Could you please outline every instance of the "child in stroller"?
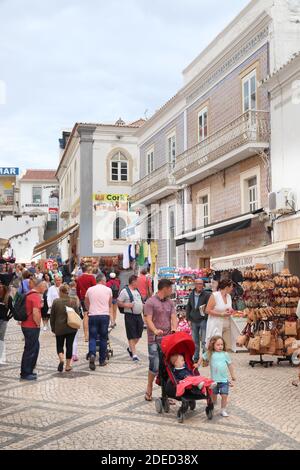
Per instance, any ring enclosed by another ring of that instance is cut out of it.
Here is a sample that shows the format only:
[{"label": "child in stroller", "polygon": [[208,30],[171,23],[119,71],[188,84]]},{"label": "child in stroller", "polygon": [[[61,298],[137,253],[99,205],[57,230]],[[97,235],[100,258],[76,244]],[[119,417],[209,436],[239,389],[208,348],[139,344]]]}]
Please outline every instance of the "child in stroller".
[{"label": "child in stroller", "polygon": [[[213,381],[204,377],[200,377],[199,371],[193,364],[193,357],[195,350],[195,346],[192,338],[187,334],[183,332],[177,332],[172,335],[166,336],[161,340],[161,345],[158,344],[159,358],[159,371],[156,383],[161,386],[162,396],[155,401],[156,411],[161,414],[164,410],[167,414],[170,409],[170,404],[168,398],[176,399],[181,405],[177,413],[178,422],[182,423],[189,408],[192,410],[196,409],[196,400],[206,400],[206,416],[211,420],[213,416],[213,403],[211,398]],[[175,366],[180,364],[180,368]],[[202,383],[201,391],[199,388]],[[181,377],[184,377],[182,381]]]}]

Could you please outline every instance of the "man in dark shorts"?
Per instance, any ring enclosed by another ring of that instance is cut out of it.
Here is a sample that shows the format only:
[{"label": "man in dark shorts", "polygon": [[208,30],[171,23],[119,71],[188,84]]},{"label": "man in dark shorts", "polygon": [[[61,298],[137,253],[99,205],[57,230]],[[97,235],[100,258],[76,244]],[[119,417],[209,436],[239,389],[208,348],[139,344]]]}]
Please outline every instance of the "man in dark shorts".
[{"label": "man in dark shorts", "polygon": [[143,307],[142,297],[137,289],[137,281],[138,277],[136,275],[132,275],[129,279],[129,285],[122,290],[118,298],[118,305],[120,308],[124,308],[125,321],[126,333],[129,345],[127,351],[134,362],[138,362],[140,360],[136,353],[136,346],[143,334],[143,326],[144,324],[142,315]]},{"label": "man in dark shorts", "polygon": [[147,325],[148,339],[149,364],[148,381],[147,390],[145,396],[145,401],[152,401],[153,382],[158,372],[159,366],[159,358],[157,341],[161,341],[162,337],[176,331],[177,327],[177,318],[175,306],[170,297],[172,293],[172,282],[167,279],[161,279],[158,284],[158,293],[147,300],[144,306],[144,317]]}]

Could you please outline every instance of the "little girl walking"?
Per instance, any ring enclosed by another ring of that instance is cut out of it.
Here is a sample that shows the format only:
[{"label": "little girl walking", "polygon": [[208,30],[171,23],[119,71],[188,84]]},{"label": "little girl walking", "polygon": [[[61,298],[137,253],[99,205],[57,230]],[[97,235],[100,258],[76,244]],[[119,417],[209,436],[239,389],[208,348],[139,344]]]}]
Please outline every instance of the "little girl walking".
[{"label": "little girl walking", "polygon": [[[226,351],[226,344],[221,336],[213,336],[210,340],[207,352],[204,353],[202,357],[204,360],[209,362],[211,371],[211,379],[218,384],[216,386],[213,390],[213,394],[212,398],[215,405],[216,404],[218,395],[221,394],[221,416],[228,417],[229,415],[226,410],[228,400],[229,388],[236,379],[234,371],[230,357]],[[230,373],[232,381],[229,381],[228,374],[228,370]]]}]

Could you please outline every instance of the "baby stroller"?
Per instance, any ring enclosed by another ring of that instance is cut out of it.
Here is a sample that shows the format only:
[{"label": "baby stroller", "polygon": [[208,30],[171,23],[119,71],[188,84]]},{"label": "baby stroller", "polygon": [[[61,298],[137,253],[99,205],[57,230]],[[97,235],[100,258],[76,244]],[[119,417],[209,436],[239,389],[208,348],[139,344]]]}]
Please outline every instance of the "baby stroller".
[{"label": "baby stroller", "polygon": [[[107,347],[106,358],[108,361],[112,356],[113,358],[113,351],[109,336],[109,335],[112,330],[112,328],[109,328],[108,333]],[[96,352],[99,353],[99,340],[97,337],[96,346]],[[87,353],[86,356],[86,360],[89,360],[89,353]]]},{"label": "baby stroller", "polygon": [[[195,347],[192,337],[183,332],[178,332],[163,338],[160,346],[158,342],[159,362],[159,372],[156,381],[157,384],[161,386],[161,398],[156,399],[155,404],[157,413],[161,414],[163,411],[168,413],[170,409],[168,398],[172,398],[182,403],[177,413],[177,419],[179,423],[183,423],[185,415],[189,409],[195,410],[197,400],[206,400],[206,415],[210,421],[213,417],[213,412],[214,406],[211,397],[210,391],[206,388],[206,393],[193,386],[191,389],[186,389],[184,393],[181,397],[176,396],[176,389],[177,383],[173,373],[170,361],[171,356],[175,354],[180,354],[184,356],[187,365],[189,369],[193,370],[193,356],[195,351]],[[195,375],[200,375],[196,368]]]}]

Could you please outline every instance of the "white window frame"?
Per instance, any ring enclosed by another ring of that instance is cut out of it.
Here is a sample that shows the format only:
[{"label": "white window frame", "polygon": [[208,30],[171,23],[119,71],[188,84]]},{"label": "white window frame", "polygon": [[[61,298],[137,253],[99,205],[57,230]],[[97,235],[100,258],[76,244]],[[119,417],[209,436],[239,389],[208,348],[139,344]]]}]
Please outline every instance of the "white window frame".
[{"label": "white window frame", "polygon": [[[207,187],[197,193],[197,197],[196,218],[197,216],[196,226],[200,228],[204,228],[205,227],[211,223],[211,202],[210,191],[210,187]],[[208,211],[207,216],[204,215],[203,209],[203,205],[200,200],[207,196],[208,201],[207,203]],[[204,217],[208,217],[207,218],[207,223],[205,226],[204,221]]]},{"label": "white window frame", "polygon": [[[173,131],[173,132],[167,135],[167,159],[168,163],[174,167],[175,167],[176,161],[177,144],[176,131]],[[175,155],[173,155],[173,151],[175,151]]]},{"label": "white window frame", "polygon": [[[208,129],[208,119],[209,113],[208,106],[204,106],[198,113],[198,122],[197,126],[198,134],[198,143],[202,142],[207,138],[209,134]],[[200,139],[200,116],[204,116],[205,112],[207,115],[207,135]]]},{"label": "white window frame", "polygon": [[152,173],[154,170],[154,147],[153,147],[147,151],[146,156],[146,171],[147,175]]},{"label": "white window frame", "polygon": [[[257,108],[257,97],[258,99],[257,92],[257,73],[256,69],[254,69],[242,79],[242,105],[243,113],[245,113],[248,111],[256,110]],[[255,77],[255,108],[251,108],[251,80],[254,75]],[[245,94],[244,87],[245,89],[245,84],[248,80],[249,84],[249,109],[245,110]]]},{"label": "white window frame", "polygon": [[[120,151],[117,151],[110,159],[110,182],[117,183],[121,183],[125,184],[129,182],[129,163],[128,159],[124,153]],[[118,179],[112,179],[112,166],[116,161],[118,164]],[[121,178],[122,173],[121,171],[122,167],[122,163],[126,163],[127,165],[127,179],[125,180]],[[114,159],[118,154],[119,160],[114,160]],[[126,160],[122,160],[120,157],[121,154]]]},{"label": "white window frame", "polygon": [[[170,208],[174,207],[174,225],[175,223],[174,232],[174,238],[176,237],[177,229],[177,206],[176,201],[171,202],[166,206],[167,216],[167,257],[169,267],[171,262],[170,257]],[[176,240],[175,242],[175,261],[176,265],[175,268],[178,264],[178,247],[176,247]]]},{"label": "white window frame", "polygon": [[[36,185],[32,186],[32,203],[35,204],[42,204],[43,202],[43,195],[42,186],[41,186]],[[36,189],[40,189],[40,195],[41,193],[40,202],[38,203],[34,201],[33,190]]]},{"label": "white window frame", "polygon": [[251,212],[250,207],[249,192],[248,181],[256,176],[257,180],[257,210],[261,208],[261,180],[260,167],[258,166],[251,169],[240,174],[241,201],[241,213],[243,214]]}]

